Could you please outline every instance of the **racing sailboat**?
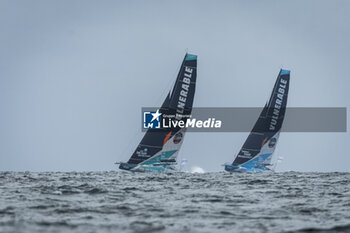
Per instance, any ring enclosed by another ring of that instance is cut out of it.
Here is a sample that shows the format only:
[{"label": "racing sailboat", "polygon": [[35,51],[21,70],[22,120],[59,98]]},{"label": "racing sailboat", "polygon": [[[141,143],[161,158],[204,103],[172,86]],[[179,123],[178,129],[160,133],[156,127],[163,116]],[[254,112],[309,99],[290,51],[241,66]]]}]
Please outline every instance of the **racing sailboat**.
[{"label": "racing sailboat", "polygon": [[273,153],[276,147],[277,142],[284,119],[286,109],[290,77],[290,71],[281,69],[278,76],[273,89],[269,102],[267,102],[248,137],[234,160],[232,164],[225,164],[225,170],[229,172],[261,172],[271,170],[272,166],[271,162]]},{"label": "racing sailboat", "polygon": [[[176,159],[182,144],[186,130],[186,128],[172,127],[173,128],[159,129],[148,129],[141,141],[130,158],[127,163],[119,163],[119,169],[137,172],[150,172],[154,171],[159,172],[176,170]],[[174,85],[168,94],[160,108],[154,113],[151,121],[158,119],[158,117],[162,115],[175,116],[173,120],[187,120],[189,115],[191,114],[195,91],[197,71],[197,56],[195,55],[186,53],[176,80]]]}]

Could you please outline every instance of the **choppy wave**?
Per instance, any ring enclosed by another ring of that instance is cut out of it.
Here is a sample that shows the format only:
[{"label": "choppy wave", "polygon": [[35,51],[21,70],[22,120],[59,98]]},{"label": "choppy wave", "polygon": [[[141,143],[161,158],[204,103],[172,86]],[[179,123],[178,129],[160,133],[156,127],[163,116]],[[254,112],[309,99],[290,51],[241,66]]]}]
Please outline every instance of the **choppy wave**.
[{"label": "choppy wave", "polygon": [[119,172],[53,173],[29,173],[1,172],[0,177],[0,232],[145,232],[320,232],[350,232],[350,173],[298,173],[294,172],[255,174],[203,173],[144,174]]}]

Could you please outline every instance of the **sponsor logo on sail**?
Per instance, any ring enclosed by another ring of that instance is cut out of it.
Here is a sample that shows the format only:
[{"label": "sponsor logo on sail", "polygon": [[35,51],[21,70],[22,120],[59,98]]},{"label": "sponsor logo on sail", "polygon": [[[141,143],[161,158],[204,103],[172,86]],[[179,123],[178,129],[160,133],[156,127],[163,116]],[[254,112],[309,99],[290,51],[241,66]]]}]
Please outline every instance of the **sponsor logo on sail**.
[{"label": "sponsor logo on sail", "polygon": [[[191,77],[192,79],[193,68],[188,67],[184,67],[184,75],[182,80],[181,89],[179,95],[178,103],[176,111],[179,114],[183,114],[185,109],[187,98],[190,89]],[[177,119],[181,118],[177,116],[176,116]]]},{"label": "sponsor logo on sail", "polygon": [[277,141],[276,138],[271,138],[269,144],[268,143],[269,148],[273,148],[276,144]]},{"label": "sponsor logo on sail", "polygon": [[241,153],[239,153],[237,157],[242,158],[250,158],[248,159],[252,158],[252,156],[250,152],[246,150],[243,150],[242,148]]},{"label": "sponsor logo on sail", "polygon": [[147,158],[151,156],[149,155],[148,154],[148,149],[146,148],[142,149],[144,150],[140,150],[136,152],[137,156],[142,157],[146,157]]},{"label": "sponsor logo on sail", "polygon": [[176,144],[180,143],[183,137],[183,134],[180,132],[175,135],[173,140],[174,144]]},{"label": "sponsor logo on sail", "polygon": [[274,104],[274,107],[269,128],[271,130],[275,130],[278,120],[281,108],[282,108],[282,104],[288,80],[281,78],[280,81],[277,91],[277,96],[276,100]]}]

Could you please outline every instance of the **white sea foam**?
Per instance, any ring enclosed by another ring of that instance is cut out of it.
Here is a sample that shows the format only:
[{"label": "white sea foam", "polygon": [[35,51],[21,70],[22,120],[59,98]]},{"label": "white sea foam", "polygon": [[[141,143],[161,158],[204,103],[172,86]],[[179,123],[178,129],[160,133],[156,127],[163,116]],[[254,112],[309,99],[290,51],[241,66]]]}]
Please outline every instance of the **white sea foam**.
[{"label": "white sea foam", "polygon": [[196,166],[192,166],[191,169],[191,173],[205,173],[205,170],[203,168]]}]

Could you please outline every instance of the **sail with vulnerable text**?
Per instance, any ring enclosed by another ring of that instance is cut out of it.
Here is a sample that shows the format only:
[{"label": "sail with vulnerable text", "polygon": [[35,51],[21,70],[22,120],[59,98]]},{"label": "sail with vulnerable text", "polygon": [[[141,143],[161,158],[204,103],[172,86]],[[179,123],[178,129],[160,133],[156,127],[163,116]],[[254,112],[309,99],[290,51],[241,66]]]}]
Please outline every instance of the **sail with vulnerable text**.
[{"label": "sail with vulnerable text", "polygon": [[273,154],[275,150],[285,115],[287,102],[290,78],[290,71],[281,69],[274,86],[270,99],[263,109],[258,119],[248,137],[239,152],[236,156],[232,164],[225,164],[225,170],[231,172],[259,172],[271,170],[272,166],[271,162]]},{"label": "sail with vulnerable text", "polygon": [[[119,169],[140,172],[158,171],[159,172],[176,170],[176,160],[186,132],[186,128],[174,127],[173,128],[159,129],[148,129],[134,152],[126,163],[120,163]],[[184,58],[174,85],[165,99],[161,107],[155,112],[151,112],[150,125],[164,115],[169,115],[180,116],[178,120],[187,120],[189,115],[191,114],[195,92],[197,72],[197,55],[186,54]]]}]

